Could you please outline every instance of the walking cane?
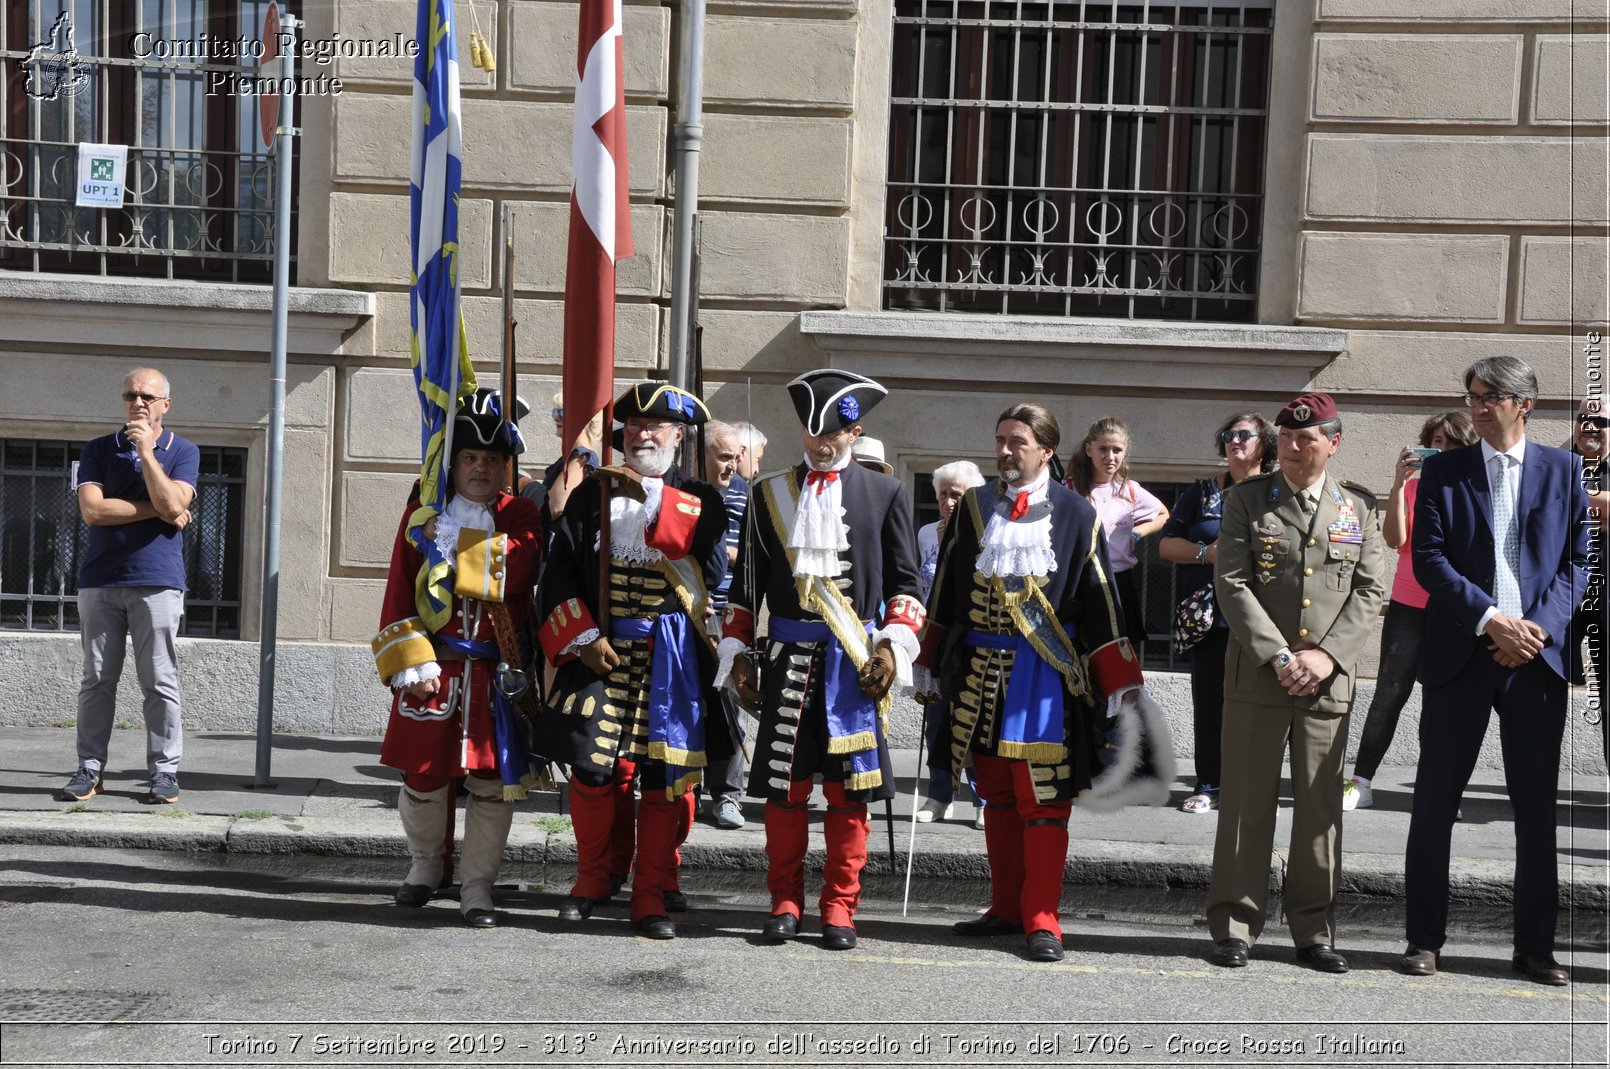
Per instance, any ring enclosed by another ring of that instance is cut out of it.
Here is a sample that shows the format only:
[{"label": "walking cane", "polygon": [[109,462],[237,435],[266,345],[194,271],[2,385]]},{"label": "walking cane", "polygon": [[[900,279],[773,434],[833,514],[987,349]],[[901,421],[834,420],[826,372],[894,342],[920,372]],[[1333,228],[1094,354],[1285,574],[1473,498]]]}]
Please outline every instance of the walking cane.
[{"label": "walking cane", "polygon": [[917,825],[917,814],[920,806],[921,778],[924,750],[926,739],[926,723],[928,703],[922,703],[923,722],[920,726],[917,770],[914,776],[913,805],[902,911],[903,917],[908,915]]}]

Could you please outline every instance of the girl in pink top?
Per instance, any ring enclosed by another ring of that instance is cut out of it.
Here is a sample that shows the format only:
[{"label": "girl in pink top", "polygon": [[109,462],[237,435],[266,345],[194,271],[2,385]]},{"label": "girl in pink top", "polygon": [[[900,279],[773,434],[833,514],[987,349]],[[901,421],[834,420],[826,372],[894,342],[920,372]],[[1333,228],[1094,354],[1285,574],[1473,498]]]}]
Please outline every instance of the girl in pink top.
[{"label": "girl in pink top", "polygon": [[[1383,625],[1375,692],[1363,727],[1353,776],[1343,784],[1343,808],[1346,812],[1373,806],[1372,780],[1394,736],[1400,713],[1411,693],[1415,679],[1424,611],[1429,596],[1414,578],[1411,561],[1412,521],[1422,458],[1410,447],[1401,452],[1382,527],[1384,540],[1399,551],[1398,565]],[[1473,444],[1475,436],[1468,414],[1456,411],[1433,416],[1424,423],[1419,438],[1420,447],[1442,450]]]},{"label": "girl in pink top", "polygon": [[1134,569],[1141,540],[1162,528],[1170,515],[1165,505],[1136,481],[1129,478],[1127,460],[1131,439],[1125,423],[1113,417],[1103,417],[1092,424],[1084,439],[1070,459],[1068,485],[1092,503],[1101,519],[1127,636],[1137,646],[1146,638],[1141,609],[1141,592]]}]

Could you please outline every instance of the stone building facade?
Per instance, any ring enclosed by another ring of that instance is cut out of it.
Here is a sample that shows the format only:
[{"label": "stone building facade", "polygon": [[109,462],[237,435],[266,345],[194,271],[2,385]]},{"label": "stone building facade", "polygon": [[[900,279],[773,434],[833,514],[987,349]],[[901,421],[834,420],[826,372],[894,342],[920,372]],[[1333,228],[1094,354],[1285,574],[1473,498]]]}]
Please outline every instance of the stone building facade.
[{"label": "stone building facade", "polygon": [[[1516,353],[1538,368],[1545,389],[1533,433],[1558,443],[1587,372],[1582,338],[1607,319],[1606,54],[1610,16],[1603,1],[1279,0],[1266,18],[1266,100],[1236,103],[1261,113],[1263,151],[1255,156],[1259,238],[1249,311],[1233,321],[1118,314],[1024,315],[891,308],[891,81],[900,75],[903,26],[954,6],[917,0],[709,0],[701,194],[703,367],[712,409],[726,419],[750,418],[773,436],[769,460],[790,459],[795,423],[779,383],[829,361],[874,376],[896,388],[869,425],[908,484],[947,459],[989,460],[993,413],[1028,394],[1049,401],[1073,441],[1097,415],[1120,415],[1134,431],[1132,469],[1143,482],[1181,482],[1214,469],[1211,432],[1225,414],[1250,404],[1269,412],[1305,387],[1335,392],[1347,417],[1342,474],[1385,490],[1395,455],[1429,412],[1454,407],[1462,368],[1482,354]],[[400,503],[417,469],[417,414],[410,378],[407,267],[411,60],[337,58],[340,95],[302,99],[295,292],[291,315],[279,638],[300,679],[280,682],[290,723],[345,723],[342,679],[365,661]],[[269,287],[0,269],[0,410],[10,438],[91,438],[118,418],[115,384],[133,363],[162,367],[175,383],[171,425],[199,441],[245,449],[248,518],[263,497]],[[474,16],[499,60],[494,74],[462,64],[464,113],[462,269],[470,350],[490,376],[500,348],[502,293],[512,284],[533,468],[557,453],[545,412],[559,372],[576,25],[573,3],[482,0]],[[626,1],[626,82],[635,256],[619,269],[617,382],[665,372],[670,302],[671,156],[683,27],[679,5]],[[413,32],[414,0],[307,0],[305,37],[359,39]],[[260,523],[243,524],[242,639],[257,634]],[[70,665],[76,642],[0,630],[0,648]],[[239,643],[201,641],[191,660],[255,678]],[[501,218],[508,207],[517,248],[515,278],[501,277]],[[1200,3],[1151,4],[1139,21],[1183,21]],[[460,56],[473,27],[460,0]],[[973,3],[987,19],[1011,5]],[[1056,11],[1105,8],[1057,0]]]}]

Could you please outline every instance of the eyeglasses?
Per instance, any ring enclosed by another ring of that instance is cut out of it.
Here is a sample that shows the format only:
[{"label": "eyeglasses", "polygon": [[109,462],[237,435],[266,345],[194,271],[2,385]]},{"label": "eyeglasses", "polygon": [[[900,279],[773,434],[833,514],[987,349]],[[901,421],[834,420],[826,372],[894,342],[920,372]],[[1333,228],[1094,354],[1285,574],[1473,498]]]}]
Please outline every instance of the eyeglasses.
[{"label": "eyeglasses", "polygon": [[1512,393],[1499,393],[1479,394],[1466,392],[1463,396],[1466,405],[1470,407],[1495,407],[1509,401],[1516,400],[1517,395]]},{"label": "eyeglasses", "polygon": [[155,403],[156,401],[168,399],[166,397],[137,391],[126,391],[121,394],[122,400],[126,403],[132,403],[139,401],[149,404]]},{"label": "eyeglasses", "polygon": [[1580,415],[1578,419],[1579,424],[1584,427],[1591,427],[1601,429],[1605,429],[1610,428],[1610,416],[1598,415]]},{"label": "eyeglasses", "polygon": [[553,407],[550,412],[551,419],[554,421],[562,421],[564,417],[564,409],[561,407]]},{"label": "eyeglasses", "polygon": [[1259,436],[1256,430],[1242,428],[1218,432],[1218,440],[1222,443],[1227,444],[1244,442]]}]

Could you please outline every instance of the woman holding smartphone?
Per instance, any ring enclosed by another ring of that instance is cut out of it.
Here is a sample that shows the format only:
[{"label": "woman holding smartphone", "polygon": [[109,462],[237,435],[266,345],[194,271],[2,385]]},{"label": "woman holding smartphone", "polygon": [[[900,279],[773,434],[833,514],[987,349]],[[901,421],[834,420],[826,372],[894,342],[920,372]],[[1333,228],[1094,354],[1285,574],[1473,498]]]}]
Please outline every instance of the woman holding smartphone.
[{"label": "woman holding smartphone", "polygon": [[1343,783],[1343,811],[1351,811],[1373,806],[1372,780],[1394,736],[1399,717],[1414,685],[1427,593],[1414,579],[1410,552],[1413,516],[1421,466],[1428,452],[1468,446],[1476,440],[1469,416],[1460,410],[1430,416],[1421,429],[1418,447],[1407,447],[1400,453],[1382,527],[1383,536],[1388,545],[1398,550],[1398,565],[1383,625],[1375,693],[1365,720],[1352,777]]}]

